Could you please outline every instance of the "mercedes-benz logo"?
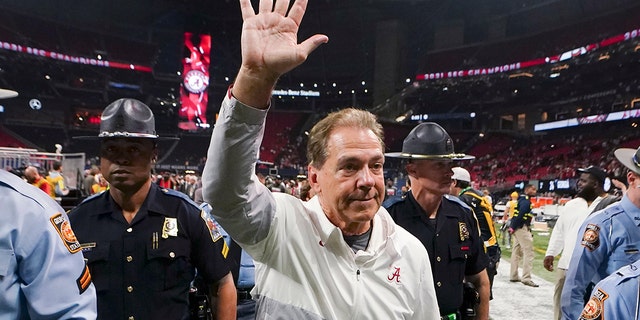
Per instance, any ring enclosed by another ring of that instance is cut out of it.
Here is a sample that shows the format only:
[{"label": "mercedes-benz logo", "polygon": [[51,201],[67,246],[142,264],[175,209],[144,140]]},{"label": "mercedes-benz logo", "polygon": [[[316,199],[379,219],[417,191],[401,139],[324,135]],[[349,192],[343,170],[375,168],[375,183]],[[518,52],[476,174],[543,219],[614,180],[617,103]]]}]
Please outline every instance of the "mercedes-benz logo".
[{"label": "mercedes-benz logo", "polygon": [[40,110],[42,107],[41,101],[37,99],[31,99],[29,102],[29,106],[34,110]]}]

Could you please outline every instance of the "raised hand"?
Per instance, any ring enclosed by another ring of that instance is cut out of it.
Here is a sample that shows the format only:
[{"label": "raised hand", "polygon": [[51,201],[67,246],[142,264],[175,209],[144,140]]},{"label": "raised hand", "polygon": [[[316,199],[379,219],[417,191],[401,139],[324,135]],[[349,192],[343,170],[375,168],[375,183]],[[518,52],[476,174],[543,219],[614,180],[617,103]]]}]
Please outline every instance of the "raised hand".
[{"label": "raised hand", "polygon": [[[274,5],[274,0],[260,0],[258,14],[256,14],[249,0],[240,0],[242,15],[244,21],[241,40],[242,52],[242,65],[234,86],[233,93],[240,101],[255,107],[265,107],[268,101],[271,90],[280,76],[303,63],[311,52],[329,39],[326,35],[316,34],[298,44],[297,35],[299,27],[306,10],[307,0],[296,0],[289,10],[289,0],[276,0]],[[265,100],[265,93],[268,93]]]}]

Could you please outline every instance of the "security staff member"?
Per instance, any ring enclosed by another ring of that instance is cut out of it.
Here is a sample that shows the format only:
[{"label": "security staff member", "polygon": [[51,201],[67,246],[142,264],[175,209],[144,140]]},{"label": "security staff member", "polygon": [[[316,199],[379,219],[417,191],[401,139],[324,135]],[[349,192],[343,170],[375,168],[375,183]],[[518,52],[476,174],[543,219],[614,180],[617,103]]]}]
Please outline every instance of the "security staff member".
[{"label": "security staff member", "polygon": [[91,271],[98,294],[98,319],[189,319],[189,290],[196,271],[208,286],[213,310],[219,319],[235,319],[236,293],[231,274],[225,258],[228,248],[210,217],[185,195],[173,190],[162,189],[151,181],[150,173],[152,164],[157,160],[157,150],[154,118],[150,109],[140,101],[133,99],[120,99],[106,107],[101,117],[100,132],[101,146],[100,150],[101,172],[110,184],[110,189],[87,199],[72,211],[69,216]]},{"label": "security staff member", "polygon": [[[517,205],[509,228],[509,232],[515,239],[513,246],[513,251],[510,272],[510,282],[516,282],[520,281],[525,285],[533,287],[539,287],[539,285],[532,281],[531,274],[534,257],[533,238],[530,225],[533,217],[532,208],[533,207],[530,198],[536,195],[537,189],[535,185],[529,184],[524,187],[524,193],[518,199]],[[521,279],[518,274],[518,267],[521,259],[523,260],[523,269]]]},{"label": "security staff member", "polygon": [[598,283],[592,292],[591,297],[583,309],[578,320],[605,319],[640,319],[640,260],[621,268]]},{"label": "security staff member", "polygon": [[640,150],[625,148],[619,148],[614,153],[619,162],[629,169],[627,176],[629,188],[620,201],[597,213],[592,213],[583,223],[581,229],[583,233],[577,240],[567,272],[561,299],[561,309],[563,319],[577,319],[582,311],[584,301],[583,297],[590,282],[597,283],[623,266],[634,262],[640,258]]},{"label": "security staff member", "polygon": [[485,251],[489,260],[487,271],[490,283],[490,297],[492,300],[492,288],[494,276],[497,274],[497,266],[501,257],[501,251],[497,242],[497,238],[493,220],[493,209],[490,203],[486,199],[483,193],[471,187],[471,177],[469,172],[465,169],[461,167],[455,167],[451,169],[453,171],[451,191],[453,196],[457,196],[461,200],[470,207],[478,223],[481,238],[484,243]]},{"label": "security staff member", "polygon": [[460,309],[463,303],[463,280],[473,283],[478,291],[480,298],[476,319],[488,320],[489,308],[489,281],[486,269],[488,262],[479,233],[477,223],[469,207],[455,197],[449,196],[452,173],[452,164],[454,160],[467,160],[475,157],[455,153],[452,140],[446,131],[436,123],[428,122],[417,125],[404,140],[401,152],[387,153],[388,157],[407,159],[406,169],[412,186],[406,197],[387,204],[387,209],[397,223],[419,239],[428,251],[432,268],[440,314],[443,319],[461,319]]},{"label": "security staff member", "polygon": [[96,319],[96,304],[95,289],[91,281],[91,276],[84,262],[79,243],[76,239],[62,208],[48,195],[28,184],[18,177],[4,170],[0,170],[0,206],[2,210],[0,217],[0,319]]}]

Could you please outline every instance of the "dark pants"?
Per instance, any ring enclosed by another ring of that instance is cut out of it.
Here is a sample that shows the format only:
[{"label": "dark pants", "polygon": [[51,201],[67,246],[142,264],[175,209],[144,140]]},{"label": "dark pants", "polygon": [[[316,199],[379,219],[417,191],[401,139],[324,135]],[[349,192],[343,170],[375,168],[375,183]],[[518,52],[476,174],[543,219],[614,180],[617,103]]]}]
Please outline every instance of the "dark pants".
[{"label": "dark pants", "polygon": [[501,256],[501,250],[498,244],[487,248],[487,254],[489,261],[489,263],[486,270],[487,272],[490,283],[490,299],[493,299],[492,290],[494,278],[497,273],[497,269]]},{"label": "dark pants", "polygon": [[245,299],[241,300],[237,300],[237,320],[254,320],[256,317],[256,301],[251,299]]}]

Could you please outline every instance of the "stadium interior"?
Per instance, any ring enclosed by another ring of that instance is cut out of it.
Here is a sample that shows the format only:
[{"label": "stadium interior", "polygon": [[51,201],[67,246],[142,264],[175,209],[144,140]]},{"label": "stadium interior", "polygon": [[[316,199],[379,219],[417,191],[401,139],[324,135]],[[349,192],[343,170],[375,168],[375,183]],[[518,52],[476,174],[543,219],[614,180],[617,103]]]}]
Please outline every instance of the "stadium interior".
[{"label": "stadium interior", "polygon": [[[621,171],[612,154],[617,147],[637,148],[640,144],[640,21],[640,2],[631,0],[600,1],[592,0],[494,0],[474,2],[419,0],[375,0],[357,1],[311,0],[300,34],[300,40],[314,33],[326,33],[331,40],[311,55],[306,63],[281,79],[277,89],[284,93],[306,89],[311,95],[275,94],[259,158],[282,175],[304,174],[306,133],[325,113],[351,105],[374,112],[384,125],[387,151],[399,151],[406,134],[420,121],[433,121],[442,125],[453,137],[457,151],[476,155],[476,160],[465,163],[478,187],[486,187],[497,193],[509,192],[522,181],[574,179],[575,168],[599,164],[615,177]],[[122,96],[140,99],[154,110],[159,135],[180,136],[178,144],[161,145],[162,156],[158,164],[163,168],[200,170],[207,150],[211,127],[185,131],[178,127],[184,32],[212,35],[207,117],[215,127],[216,112],[240,64],[241,15],[237,1],[172,0],[53,2],[26,0],[0,3],[0,88],[18,91],[19,97],[0,100],[0,147],[35,149],[41,152],[55,152],[58,143],[64,153],[86,153],[87,164],[96,163],[97,145],[71,139],[73,136],[97,134],[101,109]],[[402,184],[400,164],[389,159],[386,174]]]}]

